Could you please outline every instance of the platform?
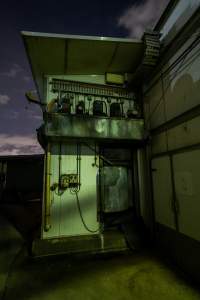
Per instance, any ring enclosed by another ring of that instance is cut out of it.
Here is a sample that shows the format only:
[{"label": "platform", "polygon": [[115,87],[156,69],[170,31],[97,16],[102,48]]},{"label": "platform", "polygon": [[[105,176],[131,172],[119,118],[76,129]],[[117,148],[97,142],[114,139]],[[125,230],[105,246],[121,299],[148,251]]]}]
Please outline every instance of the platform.
[{"label": "platform", "polygon": [[132,140],[141,141],[144,139],[144,121],[145,120],[141,119],[116,118],[85,116],[70,115],[63,113],[50,113],[45,116],[46,121],[43,128],[43,133],[48,139],[52,139],[59,138],[63,140],[63,138],[85,139],[102,140],[121,140],[134,141]]},{"label": "platform", "polygon": [[58,238],[44,239],[34,239],[32,247],[33,256],[44,256],[61,254],[84,253],[99,253],[116,252],[123,251],[128,249],[124,236],[120,231],[114,230],[110,230],[102,234],[84,235]]}]

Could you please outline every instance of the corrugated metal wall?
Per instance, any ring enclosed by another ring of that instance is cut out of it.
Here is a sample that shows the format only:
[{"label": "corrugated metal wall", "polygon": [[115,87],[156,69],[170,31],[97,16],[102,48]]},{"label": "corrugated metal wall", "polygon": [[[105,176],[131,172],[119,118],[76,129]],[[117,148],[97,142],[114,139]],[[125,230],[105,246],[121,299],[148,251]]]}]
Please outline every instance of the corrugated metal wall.
[{"label": "corrugated metal wall", "polygon": [[200,241],[200,219],[198,216],[200,212],[200,186],[198,180],[200,173],[200,77],[200,44],[198,40],[198,30],[196,30],[180,49],[171,58],[162,68],[159,72],[145,88],[144,93],[144,109],[146,125],[151,133],[151,144],[150,149],[152,160],[153,201],[155,218],[156,222],[177,230],[182,233],[196,240]]},{"label": "corrugated metal wall", "polygon": [[200,174],[200,59],[200,44],[199,29],[196,25],[190,35],[190,38],[185,38],[184,31],[178,36],[179,41],[183,40],[182,45],[178,50],[172,51],[176,48],[174,43],[164,55],[159,67],[157,73],[145,87],[143,92],[144,108],[146,127],[150,133],[150,137],[148,145],[145,150],[142,150],[139,155],[139,166],[142,165],[142,161],[145,157],[149,163],[147,170],[140,168],[140,176],[145,178],[142,183],[140,188],[147,189],[146,193],[141,194],[142,210],[142,214],[147,225],[151,227],[154,231],[158,245],[169,255],[196,280],[200,281],[200,260],[199,256],[200,246],[200,186],[199,182]]}]

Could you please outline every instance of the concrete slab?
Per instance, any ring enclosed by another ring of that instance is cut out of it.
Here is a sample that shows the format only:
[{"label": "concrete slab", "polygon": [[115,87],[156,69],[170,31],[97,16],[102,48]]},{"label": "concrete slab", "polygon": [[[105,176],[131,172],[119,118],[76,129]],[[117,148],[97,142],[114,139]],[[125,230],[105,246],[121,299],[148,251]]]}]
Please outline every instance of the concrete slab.
[{"label": "concrete slab", "polygon": [[98,234],[77,236],[57,238],[45,239],[35,239],[32,244],[32,255],[36,257],[37,256],[44,256],[61,254],[88,253],[97,253],[126,251],[128,248],[126,241],[123,234],[118,230],[109,230],[101,234]]},{"label": "concrete slab", "polygon": [[[81,256],[60,256],[28,260],[25,254],[22,251],[15,261],[7,281],[7,287],[4,300],[18,299],[23,300],[36,300],[75,299],[98,300],[102,299],[107,300],[113,299],[118,300],[167,300],[171,299],[176,300],[200,300],[200,292],[189,284],[174,270],[154,256],[148,253],[127,253],[103,255]],[[0,237],[6,241],[0,251],[0,261],[1,291],[5,282],[10,263],[21,245],[21,240],[17,233],[12,229],[8,223],[4,223],[1,229],[4,234]]]},{"label": "concrete slab", "polygon": [[4,217],[0,215],[0,299],[2,298],[5,291],[6,286],[9,279],[10,273],[9,271],[15,261],[19,252],[23,247],[24,242],[21,236],[20,235],[16,230]]}]

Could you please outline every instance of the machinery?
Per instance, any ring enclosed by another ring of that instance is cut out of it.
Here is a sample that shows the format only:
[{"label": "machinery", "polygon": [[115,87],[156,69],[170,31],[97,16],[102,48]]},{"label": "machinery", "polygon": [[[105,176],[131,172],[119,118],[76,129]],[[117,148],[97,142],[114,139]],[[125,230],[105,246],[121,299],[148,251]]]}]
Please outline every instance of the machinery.
[{"label": "machinery", "polygon": [[138,68],[143,57],[144,47],[144,42],[139,40],[87,37],[80,37],[64,35],[54,35],[26,32],[22,34],[36,84],[39,97],[38,101],[43,111],[44,121],[38,132],[38,138],[45,151],[45,168],[44,173],[41,239],[34,241],[33,248],[34,253],[43,255],[67,252],[92,251],[110,251],[126,249],[127,247],[123,226],[130,218],[134,219],[137,215],[137,150],[144,141],[144,124],[138,92],[134,90],[132,82],[134,73]]}]

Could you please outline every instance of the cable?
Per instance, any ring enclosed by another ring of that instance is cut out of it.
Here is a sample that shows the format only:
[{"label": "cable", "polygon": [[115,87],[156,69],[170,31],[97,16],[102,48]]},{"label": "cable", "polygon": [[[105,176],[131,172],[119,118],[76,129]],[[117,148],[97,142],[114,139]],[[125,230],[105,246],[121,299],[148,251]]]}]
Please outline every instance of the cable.
[{"label": "cable", "polygon": [[150,121],[151,121],[151,119],[153,115],[156,111],[159,106],[163,100],[163,96],[164,96],[171,85],[172,81],[174,80],[177,75],[177,73],[180,69],[182,66],[184,62],[186,57],[184,57],[184,58],[181,62],[181,63],[176,71],[173,75],[174,75],[169,81],[168,85],[166,87],[162,92],[162,94],[157,104],[154,108],[149,117],[147,120],[146,126],[148,126]]},{"label": "cable", "polygon": [[79,199],[78,194],[78,190],[76,189],[72,189],[69,191],[73,194],[75,194],[76,198],[77,205],[80,217],[83,225],[86,230],[91,233],[95,233],[99,232],[99,229],[101,228],[99,228],[95,230],[90,229],[87,225],[83,217],[82,211],[81,208]]},{"label": "cable", "polygon": [[100,159],[102,159],[106,164],[107,162],[107,164],[112,166],[114,164],[109,160],[107,159],[102,155],[97,152],[96,149],[95,149],[85,142],[82,143],[85,145],[95,153],[95,155],[97,155],[98,157],[98,154]]},{"label": "cable", "polygon": [[170,70],[171,70],[182,61],[182,59],[186,58],[189,53],[198,45],[200,39],[200,35],[198,32],[198,34],[194,41],[193,40],[190,44],[182,53],[163,73],[163,75],[164,75],[170,72]]},{"label": "cable", "polygon": [[[181,69],[176,73],[178,74],[182,72],[184,70],[189,66],[199,57],[200,53],[199,49],[197,49],[197,51],[193,53],[194,54],[190,56],[186,62],[185,60],[184,66],[183,64],[182,69]],[[173,72],[172,75],[174,74]]]},{"label": "cable", "polygon": [[[162,96],[160,97],[158,102],[156,106],[155,106],[148,119],[147,120],[146,126],[148,126],[151,119],[153,115],[161,103],[163,99],[163,95],[165,95],[165,94],[169,88],[171,84],[171,83],[179,73],[181,68],[182,68],[187,57],[189,53],[193,50],[196,45],[196,42],[199,42],[199,35],[195,40],[195,41],[191,43],[191,44],[177,60],[168,68],[168,72],[172,66],[172,70],[179,62],[180,64],[177,69],[172,75],[173,75],[171,79],[170,79],[168,84],[163,92]],[[162,78],[165,73],[166,75],[166,71],[161,74]],[[193,56],[194,58],[194,56],[198,51],[194,53]],[[190,58],[191,60],[191,57]],[[188,67],[188,64],[187,65]]]},{"label": "cable", "polygon": [[78,192],[80,190],[80,186],[81,176],[80,178],[81,174],[81,146],[78,142],[77,144],[77,159],[76,157],[77,163],[77,168],[78,184],[78,190],[77,188]]},{"label": "cable", "polygon": [[[195,40],[192,42],[191,43],[177,59],[163,72],[163,76],[164,75],[167,73],[177,65],[182,58],[182,56],[186,55],[188,50],[190,53],[190,47],[192,47],[191,51],[194,47],[195,49],[196,44],[198,45],[199,38],[200,36],[199,32],[197,32],[191,36],[186,36],[187,38],[191,37],[196,36]],[[157,78],[151,85],[146,92],[151,89],[155,85],[158,80]],[[163,65],[166,65],[166,61],[162,66],[163,68]],[[177,39],[176,42],[178,41]]]},{"label": "cable", "polygon": [[81,145],[77,143],[77,168],[78,182],[78,186],[70,189],[70,193],[74,195],[75,193],[76,198],[77,206],[82,223],[84,227],[88,232],[93,233],[99,232],[99,228],[95,230],[90,229],[87,225],[83,217],[83,216],[82,212],[78,195],[78,193],[80,190],[81,181],[80,183],[81,177],[80,179],[81,171]]},{"label": "cable", "polygon": [[[191,42],[191,43],[183,52],[163,73],[163,77],[164,76],[176,67],[176,65],[178,65],[183,58],[188,55],[191,51],[192,50],[197,46],[199,42],[200,35],[198,32],[197,36],[193,42]],[[159,80],[161,78],[154,80],[154,81],[145,92],[145,94],[149,92],[148,91],[152,89]]]}]

